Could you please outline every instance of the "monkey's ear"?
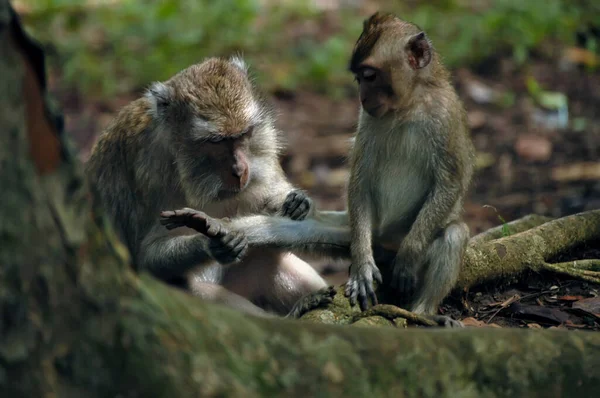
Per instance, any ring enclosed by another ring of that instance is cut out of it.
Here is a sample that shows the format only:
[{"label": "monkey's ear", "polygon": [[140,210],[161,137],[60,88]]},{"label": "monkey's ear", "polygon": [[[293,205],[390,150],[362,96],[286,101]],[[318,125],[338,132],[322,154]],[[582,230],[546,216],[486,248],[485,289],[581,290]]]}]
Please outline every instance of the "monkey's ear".
[{"label": "monkey's ear", "polygon": [[157,111],[162,111],[166,109],[171,102],[172,96],[173,98],[172,88],[168,86],[161,82],[156,82],[151,84],[145,96],[152,102],[153,108]]},{"label": "monkey's ear", "polygon": [[431,52],[432,52],[431,44],[425,32],[423,31],[419,33],[412,36],[409,40],[406,48],[408,53],[408,61],[410,65],[413,69],[420,69],[426,66],[430,63],[432,56]]},{"label": "monkey's ear", "polygon": [[230,58],[230,63],[242,70],[246,75],[248,71],[248,66],[243,58],[239,55],[235,55]]}]

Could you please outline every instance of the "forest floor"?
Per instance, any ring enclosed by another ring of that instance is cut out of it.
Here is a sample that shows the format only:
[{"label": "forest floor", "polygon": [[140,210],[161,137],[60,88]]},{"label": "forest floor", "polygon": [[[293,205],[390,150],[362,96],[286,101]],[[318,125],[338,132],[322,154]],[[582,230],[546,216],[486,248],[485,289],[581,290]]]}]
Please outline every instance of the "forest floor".
[{"label": "forest floor", "polygon": [[[558,217],[600,207],[600,72],[588,73],[566,58],[551,60],[532,59],[525,70],[517,68],[508,57],[489,60],[475,68],[454,70],[455,84],[467,109],[474,142],[478,152],[478,169],[465,209],[465,217],[473,235],[489,228],[531,213]],[[321,209],[344,209],[344,186],[348,172],[346,160],[348,145],[356,124],[358,101],[354,98],[335,100],[310,92],[275,93],[272,98],[279,113],[278,124],[287,140],[287,150],[282,160],[286,171],[295,184],[308,190]],[[600,286],[546,275],[528,275],[512,283],[483,287],[446,300],[441,309],[472,326],[557,327],[598,329],[600,325]],[[107,102],[87,103],[79,93],[54,91],[65,113],[67,131],[74,137],[84,161],[95,137],[121,107],[134,98],[135,94]],[[568,122],[565,128],[553,126],[559,119],[556,112],[545,111],[532,100],[527,85],[528,77],[532,77],[546,90],[563,93],[568,99]],[[314,264],[331,283],[343,283],[347,273],[346,264]],[[600,244],[592,244],[578,252],[576,258],[589,257],[600,258]]]}]

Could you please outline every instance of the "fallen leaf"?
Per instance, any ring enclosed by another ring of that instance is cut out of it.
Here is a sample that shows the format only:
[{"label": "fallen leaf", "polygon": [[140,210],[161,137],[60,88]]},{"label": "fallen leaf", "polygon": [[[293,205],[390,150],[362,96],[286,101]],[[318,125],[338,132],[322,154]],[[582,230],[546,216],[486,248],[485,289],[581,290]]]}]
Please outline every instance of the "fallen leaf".
[{"label": "fallen leaf", "polygon": [[574,324],[571,320],[567,320],[564,325],[568,327],[580,329],[584,329],[588,327],[584,324]]},{"label": "fallen leaf", "polygon": [[461,320],[461,321],[465,326],[474,327],[484,327],[488,325],[485,322],[477,320],[477,319],[472,317],[468,317]]},{"label": "fallen leaf", "polygon": [[594,67],[600,65],[600,57],[593,52],[582,48],[572,47],[565,50],[564,57],[571,62],[577,64],[582,64],[590,67]]},{"label": "fallen leaf", "polygon": [[472,317],[467,317],[469,318],[462,319],[461,321],[465,326],[472,327],[487,327],[500,328],[502,327],[496,324],[488,324],[485,322]]},{"label": "fallen leaf", "polygon": [[542,329],[542,326],[536,323],[529,323],[525,325],[527,326],[527,327],[531,329]]},{"label": "fallen leaf", "polygon": [[529,134],[527,135],[520,136],[515,144],[515,150],[520,157],[527,160],[545,162],[552,156],[552,144],[549,139],[543,136]]},{"label": "fallen leaf", "polygon": [[472,111],[468,113],[468,124],[471,129],[476,129],[480,128],[484,126],[486,122],[486,116],[484,112],[480,111]]},{"label": "fallen leaf", "polygon": [[493,101],[497,95],[495,91],[484,83],[471,79],[466,82],[465,87],[468,94],[475,102],[481,104],[485,104],[489,103]]},{"label": "fallen leaf", "polygon": [[574,302],[572,306],[573,309],[577,309],[589,314],[593,315],[598,318],[600,318],[600,297],[593,297]]},{"label": "fallen leaf", "polygon": [[600,179],[600,162],[582,162],[580,163],[554,167],[551,172],[552,179],[559,182],[580,181],[588,180],[591,181],[595,181]]},{"label": "fallen leaf", "polygon": [[579,295],[578,296],[566,295],[564,296],[562,296],[558,297],[558,300],[565,301],[570,301],[568,302],[577,301],[584,299],[584,297]]},{"label": "fallen leaf", "polygon": [[539,299],[541,298],[536,298],[536,303],[540,306],[545,306],[545,304]]},{"label": "fallen leaf", "polygon": [[563,323],[570,319],[570,315],[556,308],[543,307],[532,305],[526,305],[518,303],[513,303],[507,310],[509,311],[519,318],[527,320],[539,320],[550,323],[562,324]]}]

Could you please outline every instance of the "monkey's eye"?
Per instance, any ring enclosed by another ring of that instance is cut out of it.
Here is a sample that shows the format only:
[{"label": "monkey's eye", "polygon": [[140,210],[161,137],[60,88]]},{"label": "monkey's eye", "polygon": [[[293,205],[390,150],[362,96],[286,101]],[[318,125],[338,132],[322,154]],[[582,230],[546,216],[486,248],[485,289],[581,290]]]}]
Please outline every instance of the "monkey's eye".
[{"label": "monkey's eye", "polygon": [[371,68],[365,68],[360,71],[360,78],[368,82],[371,82],[375,80],[377,74],[375,70]]},{"label": "monkey's eye", "polygon": [[222,141],[223,139],[223,137],[218,135],[213,135],[215,136],[209,136],[207,140],[212,143],[218,143]]},{"label": "monkey's eye", "polygon": [[250,138],[252,135],[254,131],[255,127],[254,125],[250,125],[245,131],[244,130],[243,137],[248,138]]}]

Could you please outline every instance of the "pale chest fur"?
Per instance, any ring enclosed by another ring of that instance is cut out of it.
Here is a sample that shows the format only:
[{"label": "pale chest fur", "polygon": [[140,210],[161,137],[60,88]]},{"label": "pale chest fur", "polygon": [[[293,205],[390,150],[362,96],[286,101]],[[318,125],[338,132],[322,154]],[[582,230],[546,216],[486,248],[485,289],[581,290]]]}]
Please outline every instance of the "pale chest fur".
[{"label": "pale chest fur", "polygon": [[378,236],[396,236],[400,238],[408,231],[420,209],[431,187],[432,174],[428,157],[428,145],[425,139],[426,135],[416,129],[409,127],[398,127],[388,130],[379,130],[377,137],[370,136],[363,125],[357,136],[356,143],[356,150],[360,146],[363,152],[356,165],[357,175],[356,183],[360,185],[368,196],[371,207],[374,234]]}]

